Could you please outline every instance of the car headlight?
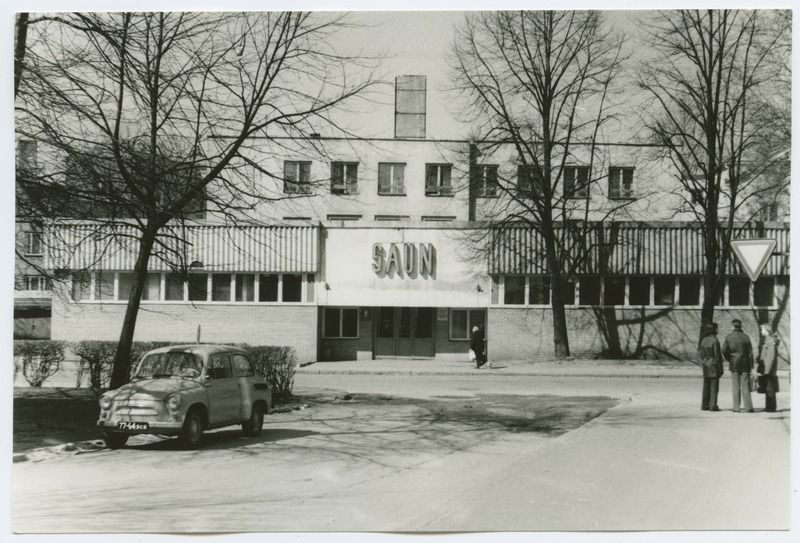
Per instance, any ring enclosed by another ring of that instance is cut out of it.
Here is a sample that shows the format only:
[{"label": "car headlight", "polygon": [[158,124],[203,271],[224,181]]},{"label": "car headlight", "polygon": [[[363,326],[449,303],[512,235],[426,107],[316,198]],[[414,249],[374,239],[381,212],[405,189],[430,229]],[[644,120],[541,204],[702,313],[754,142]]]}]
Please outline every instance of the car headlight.
[{"label": "car headlight", "polygon": [[112,402],[111,398],[107,396],[102,396],[99,400],[99,404],[102,410],[107,410],[111,408]]},{"label": "car headlight", "polygon": [[168,409],[172,411],[177,411],[180,406],[181,400],[181,396],[176,394],[172,394],[167,397],[165,403]]}]

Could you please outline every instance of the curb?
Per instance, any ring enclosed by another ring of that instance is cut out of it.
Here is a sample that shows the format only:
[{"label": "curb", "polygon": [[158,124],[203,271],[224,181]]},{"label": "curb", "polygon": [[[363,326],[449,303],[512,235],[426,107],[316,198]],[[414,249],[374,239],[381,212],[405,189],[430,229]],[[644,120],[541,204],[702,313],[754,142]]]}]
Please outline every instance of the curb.
[{"label": "curb", "polygon": [[[617,378],[659,378],[663,377],[680,378],[698,378],[697,373],[689,373],[683,370],[670,370],[665,372],[649,373],[645,372],[639,373],[623,373],[617,374],[605,372],[564,372],[546,371],[534,373],[514,370],[503,373],[501,367],[488,370],[476,370],[471,371],[463,370],[450,371],[420,370],[388,370],[326,369],[305,369],[297,373],[317,375],[329,374],[352,375],[416,375],[449,376],[457,375],[462,376],[484,376],[488,374],[501,376],[548,377]],[[679,372],[672,375],[669,371]]]}]

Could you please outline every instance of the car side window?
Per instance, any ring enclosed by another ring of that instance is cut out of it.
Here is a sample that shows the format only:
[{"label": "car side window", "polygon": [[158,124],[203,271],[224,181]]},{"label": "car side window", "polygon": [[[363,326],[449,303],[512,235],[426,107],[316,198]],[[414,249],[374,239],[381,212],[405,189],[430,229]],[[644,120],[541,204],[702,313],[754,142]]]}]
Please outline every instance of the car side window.
[{"label": "car side window", "polygon": [[240,354],[233,354],[233,364],[236,376],[239,377],[250,377],[256,375],[250,360],[246,355]]},{"label": "car side window", "polygon": [[225,354],[214,354],[209,359],[208,375],[213,379],[230,378],[232,375],[229,355]]}]

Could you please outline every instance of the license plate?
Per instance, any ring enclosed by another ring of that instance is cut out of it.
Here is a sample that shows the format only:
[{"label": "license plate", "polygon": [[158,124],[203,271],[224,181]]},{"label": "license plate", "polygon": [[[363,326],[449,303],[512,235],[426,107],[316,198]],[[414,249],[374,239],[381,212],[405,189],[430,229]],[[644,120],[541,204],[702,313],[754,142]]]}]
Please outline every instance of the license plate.
[{"label": "license plate", "polygon": [[117,424],[117,429],[124,431],[141,431],[148,430],[149,426],[148,422],[137,422],[119,421]]}]

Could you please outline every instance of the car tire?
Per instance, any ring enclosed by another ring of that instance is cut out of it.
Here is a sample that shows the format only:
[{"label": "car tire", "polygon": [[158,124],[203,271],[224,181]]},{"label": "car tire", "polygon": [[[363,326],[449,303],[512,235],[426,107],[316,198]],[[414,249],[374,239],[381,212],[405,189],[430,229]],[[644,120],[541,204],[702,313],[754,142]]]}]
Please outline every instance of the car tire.
[{"label": "car tire", "polygon": [[264,409],[261,403],[253,405],[251,411],[251,415],[248,421],[242,423],[243,434],[248,437],[254,437],[259,435],[263,427],[264,415]]},{"label": "car tire", "polygon": [[203,416],[195,409],[188,413],[179,434],[179,440],[183,448],[189,449],[193,449],[198,447],[202,441],[205,426]]},{"label": "car tire", "polygon": [[103,432],[103,440],[107,448],[114,449],[119,449],[125,446],[128,440],[129,436],[126,434],[114,432]]}]

